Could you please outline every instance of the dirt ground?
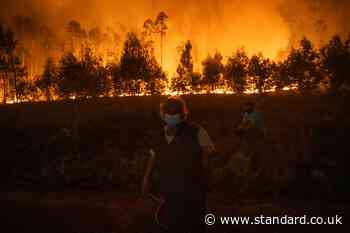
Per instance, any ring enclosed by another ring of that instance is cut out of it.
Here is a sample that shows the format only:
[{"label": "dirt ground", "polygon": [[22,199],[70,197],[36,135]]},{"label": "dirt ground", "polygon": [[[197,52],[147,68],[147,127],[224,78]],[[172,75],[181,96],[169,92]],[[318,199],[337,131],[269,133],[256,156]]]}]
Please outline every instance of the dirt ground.
[{"label": "dirt ground", "polygon": [[[159,110],[160,98],[130,98],[110,99],[77,103],[62,103],[48,104],[40,103],[6,106],[0,107],[0,140],[1,144],[0,169],[0,183],[3,191],[0,195],[0,233],[160,233],[152,218],[155,207],[154,202],[137,196],[143,174],[143,160],[150,136],[160,127]],[[237,138],[234,134],[234,125],[240,119],[241,107],[247,100],[253,100],[264,115],[267,129],[268,150],[264,151],[260,164],[266,177],[256,177],[252,174],[241,176],[221,177],[222,172],[213,173],[213,177],[218,181],[211,189],[211,193],[208,197],[208,213],[216,214],[217,220],[222,216],[287,216],[329,217],[338,215],[342,217],[342,225],[297,225],[221,225],[217,223],[207,229],[209,233],[260,232],[276,233],[293,232],[301,233],[322,232],[349,232],[349,203],[345,201],[347,196],[347,162],[349,148],[347,133],[350,129],[348,99],[343,99],[314,96],[266,96],[262,97],[218,96],[186,97],[190,110],[190,118],[201,125],[208,131],[222,158],[231,157],[237,150]],[[323,160],[309,156],[313,148],[321,148],[319,138],[311,137],[320,130],[325,137],[334,151]],[[335,130],[328,131],[320,126],[325,113],[331,113]],[[214,171],[220,171],[221,163],[217,163]],[[240,171],[240,167],[236,166],[232,171]],[[314,175],[319,182],[315,182]]]},{"label": "dirt ground", "polygon": [[[56,233],[156,233],[160,232],[153,220],[152,215],[155,207],[151,200],[112,193],[16,193],[3,193],[1,199],[1,215],[2,223],[1,232],[32,233],[45,233],[49,232]],[[297,225],[239,225],[223,226],[217,223],[207,229],[209,233],[242,232],[296,232],[296,230],[300,232],[349,232],[348,224],[349,215],[346,211],[349,206],[341,203],[318,201],[305,202],[301,201],[281,200],[258,202],[254,200],[241,200],[231,197],[208,195],[208,213],[212,213],[217,216],[282,216],[286,214],[290,216],[316,216],[328,217],[337,215],[342,217],[342,225]]]}]

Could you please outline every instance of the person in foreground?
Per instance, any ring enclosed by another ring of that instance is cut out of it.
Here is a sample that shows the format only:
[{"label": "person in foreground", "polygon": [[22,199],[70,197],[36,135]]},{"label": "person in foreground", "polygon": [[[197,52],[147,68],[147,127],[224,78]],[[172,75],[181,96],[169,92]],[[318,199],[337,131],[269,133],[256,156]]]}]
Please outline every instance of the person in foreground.
[{"label": "person in foreground", "polygon": [[247,102],[244,106],[244,111],[242,119],[236,130],[236,132],[240,140],[240,151],[250,160],[249,164],[249,168],[250,172],[256,176],[262,175],[263,169],[263,165],[262,167],[264,157],[263,153],[264,153],[266,147],[265,132],[265,128],[264,119],[262,113],[256,110],[256,105],[252,102]]},{"label": "person in foreground", "polygon": [[263,120],[262,114],[256,110],[255,105],[253,102],[247,102],[244,107],[244,112],[242,120],[238,126],[238,130],[242,131],[247,134],[251,131],[260,136],[260,137],[264,137],[265,135],[265,128]]},{"label": "person in foreground", "polygon": [[200,126],[192,122],[188,121],[188,110],[184,101],[179,97],[170,97],[160,106],[160,115],[165,124],[160,131],[161,133],[152,147],[151,152],[144,178],[143,187],[143,195],[151,193],[163,200],[162,216],[165,217],[159,221],[166,227],[164,232],[179,233],[200,233],[205,231],[205,224],[204,219],[206,207],[207,174],[208,162],[208,156],[216,150],[213,143],[205,130]]}]

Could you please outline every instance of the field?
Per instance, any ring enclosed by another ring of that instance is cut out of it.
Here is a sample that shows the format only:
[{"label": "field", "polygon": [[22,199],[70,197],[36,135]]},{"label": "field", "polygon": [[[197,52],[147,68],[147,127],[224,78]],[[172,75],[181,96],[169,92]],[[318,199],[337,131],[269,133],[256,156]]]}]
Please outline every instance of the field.
[{"label": "field", "polygon": [[[140,186],[151,141],[161,126],[159,115],[159,103],[165,97],[127,97],[127,98],[92,100],[70,102],[21,104],[0,106],[1,173],[3,217],[6,221],[4,232],[87,232],[155,233],[151,222],[152,203],[140,197]],[[320,96],[303,96],[287,94],[279,96],[220,96],[185,96],[190,112],[190,119],[206,129],[214,142],[218,152],[210,158],[210,181],[208,207],[215,214],[242,215],[307,215],[317,216],[348,215],[346,200],[349,193],[345,183],[348,177],[346,167],[349,150],[347,133],[350,129],[348,97]],[[240,119],[243,104],[249,100],[256,103],[258,109],[264,116],[266,128],[266,138],[261,141],[256,162],[257,169],[250,169],[252,158],[241,151],[239,140],[234,129]],[[257,232],[257,228],[242,226],[230,227],[228,232]],[[277,232],[275,228],[263,228],[258,231]],[[211,228],[212,232],[223,232],[218,228]],[[285,233],[292,229],[282,229]]]}]

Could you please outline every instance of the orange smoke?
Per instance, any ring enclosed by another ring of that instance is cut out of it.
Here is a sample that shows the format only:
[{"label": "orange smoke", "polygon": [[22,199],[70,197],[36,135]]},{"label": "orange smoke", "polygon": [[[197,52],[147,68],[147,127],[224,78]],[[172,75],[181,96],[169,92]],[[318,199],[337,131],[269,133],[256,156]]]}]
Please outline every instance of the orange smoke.
[{"label": "orange smoke", "polygon": [[[183,41],[188,39],[192,41],[193,45],[193,55],[195,63],[195,70],[201,70],[201,62],[209,53],[212,54],[216,52],[222,53],[224,57],[230,56],[233,52],[239,48],[244,47],[249,55],[261,52],[266,56],[273,59],[277,59],[281,51],[285,50],[289,44],[290,38],[290,33],[288,25],[274,8],[264,6],[264,4],[256,2],[255,4],[244,3],[237,5],[225,5],[220,12],[212,15],[193,17],[196,13],[191,11],[181,17],[173,15],[169,11],[169,28],[166,40],[166,44],[165,69],[173,73],[176,69],[179,56],[176,47]],[[157,53],[159,53],[157,46],[156,48]]]},{"label": "orange smoke", "polygon": [[[107,0],[103,1],[91,0],[14,0],[5,1],[0,9],[0,20],[9,19],[16,15],[22,15],[32,17],[35,23],[47,26],[58,35],[63,35],[67,22],[73,19],[79,21],[84,29],[88,29],[98,26],[104,29],[110,27],[122,36],[118,45],[111,45],[112,49],[122,46],[123,35],[128,31],[140,30],[145,20],[149,18],[154,19],[160,11],[165,11],[169,16],[167,33],[165,39],[164,67],[170,77],[175,72],[179,57],[177,48],[183,41],[191,40],[193,44],[193,56],[195,63],[195,70],[201,71],[201,60],[210,53],[219,52],[226,57],[232,54],[237,48],[244,47],[249,55],[261,52],[266,56],[274,59],[278,58],[281,51],[285,50],[288,46],[296,44],[304,35],[311,38],[313,42],[327,41],[334,33],[345,33],[350,31],[347,21],[350,16],[349,10],[350,6],[347,1],[317,0],[306,1],[302,0],[215,0],[130,0],[126,1],[118,0]],[[159,38],[156,38],[155,49],[156,55],[159,61]],[[34,40],[27,41],[40,43],[38,37],[33,36]],[[33,59],[44,55],[34,53]]]}]

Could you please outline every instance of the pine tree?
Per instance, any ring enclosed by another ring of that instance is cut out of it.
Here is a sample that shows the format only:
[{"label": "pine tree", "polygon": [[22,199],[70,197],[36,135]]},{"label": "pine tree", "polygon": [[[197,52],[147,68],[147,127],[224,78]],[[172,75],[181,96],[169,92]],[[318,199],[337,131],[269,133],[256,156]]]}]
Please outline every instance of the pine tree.
[{"label": "pine tree", "polygon": [[247,69],[249,60],[248,57],[243,49],[240,49],[235,52],[230,58],[229,56],[227,63],[224,68],[224,77],[227,81],[232,90],[237,93],[242,93],[245,91],[247,84],[247,75],[248,71]]},{"label": "pine tree", "polygon": [[48,58],[46,61],[43,72],[39,79],[36,81],[36,85],[44,94],[45,92],[46,100],[50,102],[53,98],[54,93],[57,91],[57,77],[58,73],[57,72],[57,68],[52,58]]},{"label": "pine tree", "polygon": [[181,47],[180,48],[180,62],[178,66],[176,71],[177,73],[173,79],[172,80],[171,85],[171,89],[174,91],[188,92],[191,85],[191,80],[193,76],[193,68],[192,49],[192,45],[190,41],[189,40]]}]

